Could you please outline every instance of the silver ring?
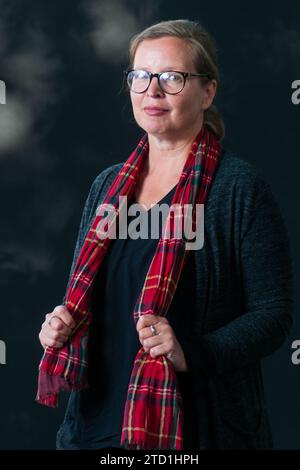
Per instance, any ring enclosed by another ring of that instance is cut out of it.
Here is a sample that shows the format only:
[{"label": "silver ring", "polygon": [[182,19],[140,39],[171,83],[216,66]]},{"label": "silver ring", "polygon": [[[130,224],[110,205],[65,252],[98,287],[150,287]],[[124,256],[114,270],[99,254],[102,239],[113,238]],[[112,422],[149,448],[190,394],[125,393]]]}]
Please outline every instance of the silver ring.
[{"label": "silver ring", "polygon": [[158,333],[154,325],[150,325],[150,329],[151,329],[153,337],[154,336],[158,334]]},{"label": "silver ring", "polygon": [[171,352],[167,354],[167,358],[170,360],[173,358],[174,354],[174,352]]}]

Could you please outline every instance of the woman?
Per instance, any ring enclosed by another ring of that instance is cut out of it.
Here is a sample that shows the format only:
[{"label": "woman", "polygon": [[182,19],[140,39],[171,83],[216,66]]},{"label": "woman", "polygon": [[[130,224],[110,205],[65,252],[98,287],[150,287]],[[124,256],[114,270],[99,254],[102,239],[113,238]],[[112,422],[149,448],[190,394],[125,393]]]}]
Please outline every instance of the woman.
[{"label": "woman", "polygon": [[[112,166],[101,172],[94,181],[84,208],[68,286],[63,303],[46,316],[38,337],[45,350],[40,366],[37,402],[55,407],[60,389],[71,390],[66,416],[57,436],[57,449],[98,449],[106,447],[157,449],[187,449],[272,448],[272,438],[265,401],[260,360],[281,346],[292,326],[293,281],[287,233],[279,210],[269,186],[250,164],[226,152],[220,143],[224,135],[223,123],[213,103],[218,83],[217,57],[213,42],[201,25],[187,20],[171,20],[152,25],[131,40],[129,68],[126,74],[135,121],[146,132],[127,161]],[[100,207],[120,209],[110,220],[116,222],[122,212],[117,200],[121,195],[145,206],[144,216],[149,217],[157,203],[190,204],[193,208],[193,224],[197,204],[205,204],[204,243],[201,249],[187,249],[186,238],[174,236],[177,216],[168,215],[169,238],[163,236],[165,227],[160,227],[160,240],[148,238],[109,238],[100,224],[110,212],[99,212]]]}]

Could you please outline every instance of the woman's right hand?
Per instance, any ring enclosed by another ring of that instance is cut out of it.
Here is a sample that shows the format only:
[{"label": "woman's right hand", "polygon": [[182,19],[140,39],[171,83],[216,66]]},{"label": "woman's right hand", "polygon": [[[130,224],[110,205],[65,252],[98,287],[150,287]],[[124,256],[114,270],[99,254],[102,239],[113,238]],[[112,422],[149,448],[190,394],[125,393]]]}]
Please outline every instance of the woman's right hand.
[{"label": "woman's right hand", "polygon": [[48,346],[56,348],[61,348],[68,339],[72,332],[72,330],[75,326],[75,322],[67,308],[63,305],[56,306],[52,312],[45,315],[45,320],[42,326],[39,334],[39,338],[40,342],[44,349]]}]

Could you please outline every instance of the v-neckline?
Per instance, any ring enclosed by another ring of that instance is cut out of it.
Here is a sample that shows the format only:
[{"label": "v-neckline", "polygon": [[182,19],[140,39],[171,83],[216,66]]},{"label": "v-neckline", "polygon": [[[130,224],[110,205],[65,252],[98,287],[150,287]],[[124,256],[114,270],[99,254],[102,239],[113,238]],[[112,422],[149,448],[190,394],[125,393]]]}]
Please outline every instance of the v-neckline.
[{"label": "v-neckline", "polygon": [[177,185],[177,182],[170,190],[170,191],[163,196],[160,200],[155,203],[154,202],[148,210],[144,209],[144,204],[136,201],[135,191],[133,192],[133,196],[132,203],[139,204],[143,209],[145,213],[150,213],[153,208],[157,205],[160,204],[173,192]]}]

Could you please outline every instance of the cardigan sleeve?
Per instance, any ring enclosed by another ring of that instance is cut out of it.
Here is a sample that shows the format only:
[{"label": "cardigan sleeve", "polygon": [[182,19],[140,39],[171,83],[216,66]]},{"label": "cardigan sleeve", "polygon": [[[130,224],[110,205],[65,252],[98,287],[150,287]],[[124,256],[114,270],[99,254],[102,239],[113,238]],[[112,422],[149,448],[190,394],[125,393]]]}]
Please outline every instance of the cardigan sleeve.
[{"label": "cardigan sleeve", "polygon": [[182,344],[189,369],[202,373],[207,377],[212,377],[232,369],[241,367],[261,359],[270,354],[282,345],[289,334],[293,323],[294,283],[293,267],[287,230],[279,208],[268,183],[265,183],[264,189],[258,197],[242,234],[240,253],[240,258],[244,303],[244,310],[238,317],[216,330],[204,335],[200,339],[194,337]]},{"label": "cardigan sleeve", "polygon": [[65,304],[66,296],[74,267],[84,241],[91,224],[98,205],[100,203],[102,195],[104,195],[117,171],[121,166],[121,164],[115,164],[105,169],[96,177],[91,186],[82,211],[81,219],[77,235],[77,239],[75,245],[72,262],[66,289],[63,297],[62,304]]}]

